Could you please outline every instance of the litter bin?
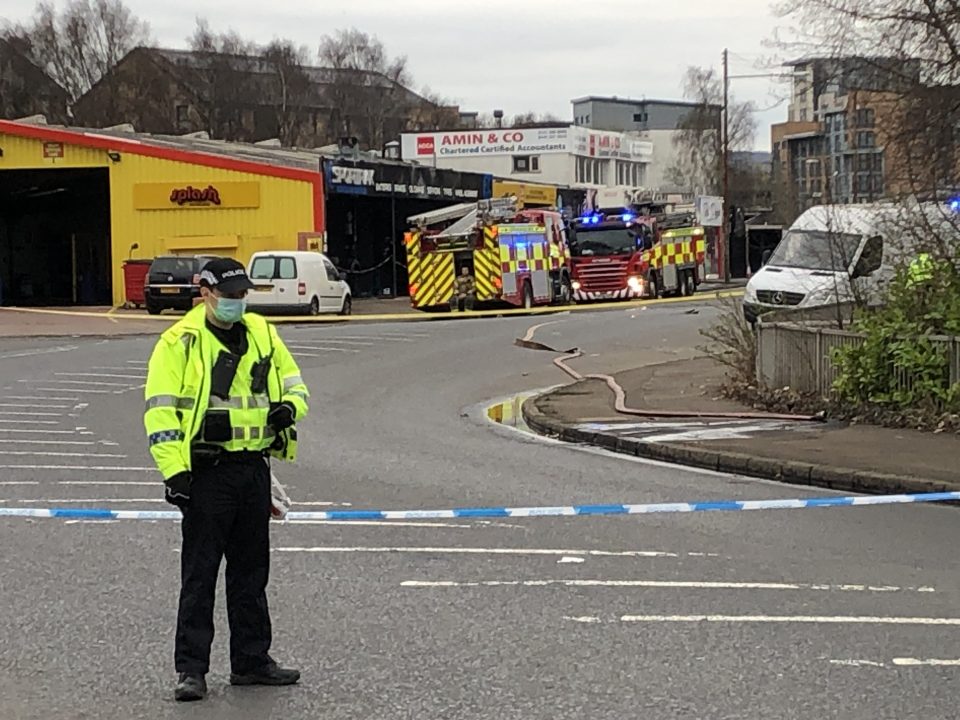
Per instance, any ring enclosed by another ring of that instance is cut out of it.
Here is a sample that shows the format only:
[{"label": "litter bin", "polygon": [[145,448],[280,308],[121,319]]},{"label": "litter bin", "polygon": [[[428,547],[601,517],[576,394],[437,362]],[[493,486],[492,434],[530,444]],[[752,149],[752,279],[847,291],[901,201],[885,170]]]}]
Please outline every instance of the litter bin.
[{"label": "litter bin", "polygon": [[143,307],[145,303],[144,287],[149,269],[152,263],[152,259],[130,259],[123,262],[125,302],[125,307]]}]

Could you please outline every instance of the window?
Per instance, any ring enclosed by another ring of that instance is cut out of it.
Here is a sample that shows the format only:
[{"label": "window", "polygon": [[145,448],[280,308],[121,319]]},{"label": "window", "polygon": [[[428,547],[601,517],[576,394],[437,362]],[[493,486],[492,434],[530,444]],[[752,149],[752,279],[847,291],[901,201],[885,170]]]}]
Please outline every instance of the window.
[{"label": "window", "polygon": [[332,281],[337,279],[339,277],[339,273],[331,261],[326,258],[323,258],[323,263],[327,274],[327,278]]},{"label": "window", "polygon": [[540,156],[530,156],[530,172],[540,172]]},{"label": "window", "polygon": [[286,280],[297,279],[296,264],[294,259],[290,257],[281,257],[278,261],[278,278]]},{"label": "window", "polygon": [[863,128],[872,128],[875,124],[875,110],[871,108],[861,108],[857,110],[856,122],[857,120],[857,126]]},{"label": "window", "polygon": [[531,171],[531,160],[530,156],[513,156],[513,173],[527,173]]},{"label": "window", "polygon": [[825,130],[828,134],[832,132],[833,124],[833,115],[827,115],[825,119]]},{"label": "window", "polygon": [[862,131],[857,133],[857,146],[860,148],[870,148],[875,147],[875,133],[868,131]]},{"label": "window", "polygon": [[175,106],[176,116],[176,122],[178,126],[187,125],[190,120],[189,105],[179,104]]},{"label": "window", "polygon": [[638,112],[633,114],[633,121],[637,123],[644,123],[648,122],[648,117],[649,117],[647,112]]},{"label": "window", "polygon": [[276,259],[272,257],[259,257],[255,259],[251,268],[250,277],[255,280],[269,280],[274,278],[274,274],[276,263]]}]

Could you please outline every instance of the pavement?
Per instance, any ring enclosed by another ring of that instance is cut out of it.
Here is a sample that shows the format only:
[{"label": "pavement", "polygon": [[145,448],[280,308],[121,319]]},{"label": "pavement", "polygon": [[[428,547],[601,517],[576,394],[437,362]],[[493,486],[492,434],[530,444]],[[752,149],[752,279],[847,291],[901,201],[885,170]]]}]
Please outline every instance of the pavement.
[{"label": "pavement", "polygon": [[[647,719],[954,718],[960,658],[960,589],[955,566],[960,530],[953,507],[888,505],[873,507],[632,516],[274,523],[270,597],[277,659],[302,668],[303,682],[292,688],[235,688],[228,686],[227,625],[220,594],[208,700],[190,708],[173,703],[173,628],[178,588],[178,522],[0,519],[0,718],[18,720],[61,718],[345,719],[350,718]],[[635,363],[638,346],[652,363],[695,357],[699,329],[717,313],[697,299],[695,316],[682,303],[539,318],[479,318],[459,322],[281,327],[312,391],[312,414],[301,423],[299,463],[274,467],[299,510],[525,506],[833,496],[830,490],[790,487],[746,476],[670,465],[552,440],[488,422],[485,410],[494,400],[565,383],[547,354],[513,346],[514,339],[529,334],[554,346],[583,348],[579,370],[594,372]],[[145,368],[153,336],[0,339],[0,506],[165,509],[141,425]]]},{"label": "pavement", "polygon": [[[616,413],[613,393],[604,380],[586,379],[526,401],[524,417],[533,428],[575,442],[589,442],[621,452],[672,462],[854,492],[897,493],[960,491],[956,462],[960,455],[960,435],[828,422],[765,420],[761,411],[722,397],[720,387],[726,377],[724,368],[706,356],[628,369],[613,375],[626,394],[626,406],[645,411],[690,413],[690,417],[640,417]],[[699,413],[731,414],[730,418],[698,418]]]}]

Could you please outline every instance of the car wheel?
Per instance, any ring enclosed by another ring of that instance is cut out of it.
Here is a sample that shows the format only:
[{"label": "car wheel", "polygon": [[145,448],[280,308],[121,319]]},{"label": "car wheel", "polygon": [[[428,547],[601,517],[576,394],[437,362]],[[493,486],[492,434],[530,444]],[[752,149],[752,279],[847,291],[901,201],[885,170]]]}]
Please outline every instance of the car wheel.
[{"label": "car wheel", "polygon": [[153,315],[159,315],[162,311],[162,307],[155,305],[151,303],[147,302],[146,307],[148,314]]},{"label": "car wheel", "polygon": [[350,295],[347,295],[343,301],[342,307],[339,314],[342,316],[349,316],[352,312],[352,299]]}]

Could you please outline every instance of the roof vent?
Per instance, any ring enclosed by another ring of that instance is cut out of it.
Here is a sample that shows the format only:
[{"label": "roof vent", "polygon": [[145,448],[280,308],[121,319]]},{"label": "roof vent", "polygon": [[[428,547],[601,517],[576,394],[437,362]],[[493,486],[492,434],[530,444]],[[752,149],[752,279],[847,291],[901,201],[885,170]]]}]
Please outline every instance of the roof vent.
[{"label": "roof vent", "polygon": [[16,119],[15,118],[15,122],[24,124],[37,125],[48,125],[47,119],[44,115],[38,114]]}]

